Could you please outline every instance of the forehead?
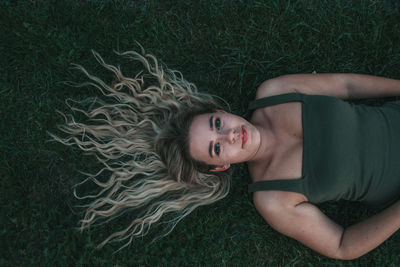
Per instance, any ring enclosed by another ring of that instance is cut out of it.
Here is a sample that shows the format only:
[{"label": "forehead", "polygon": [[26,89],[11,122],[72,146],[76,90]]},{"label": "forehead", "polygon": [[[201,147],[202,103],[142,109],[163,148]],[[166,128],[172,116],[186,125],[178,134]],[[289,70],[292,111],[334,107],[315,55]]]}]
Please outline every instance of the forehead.
[{"label": "forehead", "polygon": [[194,117],[189,129],[189,152],[191,156],[196,160],[202,161],[207,163],[207,160],[211,159],[209,155],[209,146],[213,132],[210,128],[210,117],[216,114],[214,113],[209,113],[198,115]]}]

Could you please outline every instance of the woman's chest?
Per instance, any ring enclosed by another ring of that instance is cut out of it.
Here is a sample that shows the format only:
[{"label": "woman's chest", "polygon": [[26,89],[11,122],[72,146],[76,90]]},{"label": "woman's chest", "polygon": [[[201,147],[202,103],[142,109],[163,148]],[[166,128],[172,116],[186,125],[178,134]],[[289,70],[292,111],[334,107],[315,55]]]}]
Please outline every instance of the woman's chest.
[{"label": "woman's chest", "polygon": [[303,136],[302,113],[302,107],[300,102],[291,102],[258,110],[259,114],[253,114],[260,117],[253,117],[252,121],[255,119],[262,120],[257,122],[259,123],[265,120],[265,124],[269,127],[273,134],[273,140],[262,140],[265,142],[273,142],[271,148],[270,156],[266,157],[265,162],[261,161],[253,164],[249,164],[249,168],[253,181],[291,179],[301,178],[303,170]]}]

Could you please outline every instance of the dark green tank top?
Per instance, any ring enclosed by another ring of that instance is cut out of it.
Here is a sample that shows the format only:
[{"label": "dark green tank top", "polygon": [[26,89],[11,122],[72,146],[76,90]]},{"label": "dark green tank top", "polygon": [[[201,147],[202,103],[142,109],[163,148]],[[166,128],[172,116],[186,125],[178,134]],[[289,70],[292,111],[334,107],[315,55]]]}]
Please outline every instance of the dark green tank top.
[{"label": "dark green tank top", "polygon": [[303,194],[313,203],[342,200],[360,201],[369,204],[379,206],[387,205],[396,200],[400,194],[400,102],[389,102],[379,107],[352,104],[330,96],[291,93],[258,99],[250,103],[249,108],[251,110],[288,102],[302,102],[303,147],[302,170],[302,177],[290,180],[275,180],[261,181],[248,185],[249,192],[265,190],[273,190],[297,192]]}]

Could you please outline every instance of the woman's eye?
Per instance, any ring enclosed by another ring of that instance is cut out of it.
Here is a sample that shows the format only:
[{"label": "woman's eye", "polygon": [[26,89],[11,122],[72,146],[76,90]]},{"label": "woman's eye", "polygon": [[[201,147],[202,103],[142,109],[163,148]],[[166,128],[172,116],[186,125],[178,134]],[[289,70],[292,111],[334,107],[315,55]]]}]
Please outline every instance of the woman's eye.
[{"label": "woman's eye", "polygon": [[220,131],[221,126],[221,122],[219,118],[218,117],[215,121],[215,128],[218,130],[216,131]]},{"label": "woman's eye", "polygon": [[220,143],[216,143],[215,146],[214,150],[217,155],[221,154],[220,153]]}]

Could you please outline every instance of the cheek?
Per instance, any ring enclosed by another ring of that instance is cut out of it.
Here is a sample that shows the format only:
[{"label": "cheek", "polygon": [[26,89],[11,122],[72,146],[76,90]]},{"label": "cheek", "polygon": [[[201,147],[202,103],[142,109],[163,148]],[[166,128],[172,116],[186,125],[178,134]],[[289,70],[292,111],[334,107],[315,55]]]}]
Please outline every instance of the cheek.
[{"label": "cheek", "polygon": [[233,159],[238,158],[240,157],[242,153],[241,149],[241,145],[242,144],[238,143],[234,145],[231,145],[226,149],[223,151],[222,157],[228,159]]}]

